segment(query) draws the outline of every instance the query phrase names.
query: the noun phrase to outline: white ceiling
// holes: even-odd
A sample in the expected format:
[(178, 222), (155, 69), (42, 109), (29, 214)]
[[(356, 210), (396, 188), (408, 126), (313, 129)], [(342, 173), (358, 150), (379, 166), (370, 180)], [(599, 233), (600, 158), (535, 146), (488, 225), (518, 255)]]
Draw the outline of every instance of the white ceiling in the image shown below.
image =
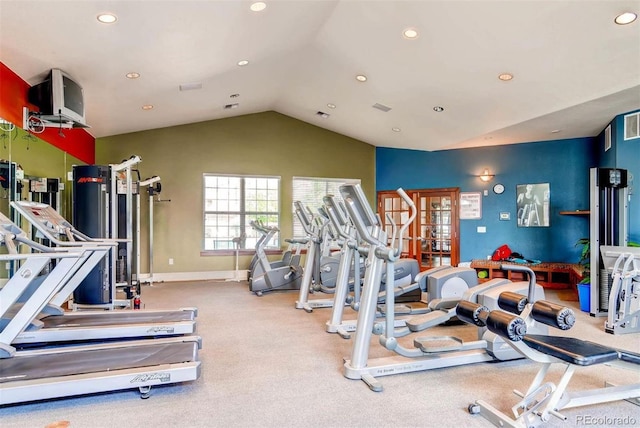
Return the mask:
[[(51, 68), (62, 68), (83, 86), (90, 134), (99, 137), (272, 110), (377, 146), (433, 150), (563, 139), (598, 135), (615, 115), (640, 108), (640, 21), (622, 27), (613, 23), (615, 15), (625, 11), (640, 13), (640, 1), (510, 0), (497, 1), (299, 0), (265, 0), (268, 6), (263, 12), (251, 12), (250, 1), (137, 0), (133, 1), (0, 1), (0, 61), (33, 85)], [(95, 16), (108, 10), (118, 16), (116, 24), (99, 24)], [(406, 40), (401, 33), (410, 26), (420, 31), (417, 40)], [(180, 92), (179, 84), (202, 83), (202, 89)], [(507, 71), (516, 77), (510, 82), (501, 82), (496, 76)], [(125, 79), (125, 74), (134, 70), (142, 75), (138, 80)], [(377, 102), (392, 108), (386, 113), (371, 107)], [(356, 74), (365, 74), (369, 80), (363, 84), (355, 80)], [(240, 107), (226, 111), (223, 105), (238, 102)], [(325, 119), (315, 115), (319, 110), (331, 114)], [(142, 111), (143, 104), (155, 105), (152, 111)], [(237, 61), (248, 59), (248, 66), (238, 67)], [(434, 112), (433, 106), (444, 106), (444, 112)]]

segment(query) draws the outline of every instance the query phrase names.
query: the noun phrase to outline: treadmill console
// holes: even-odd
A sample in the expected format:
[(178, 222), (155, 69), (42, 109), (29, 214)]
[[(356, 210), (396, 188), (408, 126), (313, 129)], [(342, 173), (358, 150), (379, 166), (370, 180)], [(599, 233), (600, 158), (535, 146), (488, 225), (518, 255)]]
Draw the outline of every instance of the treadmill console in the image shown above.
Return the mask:
[(73, 229), (72, 225), (65, 220), (61, 215), (48, 204), (25, 201), (13, 201), (12, 204), (16, 210), (30, 222), (38, 231), (39, 238), (44, 238), (52, 240), (57, 240), (60, 236), (69, 237), (68, 231)]

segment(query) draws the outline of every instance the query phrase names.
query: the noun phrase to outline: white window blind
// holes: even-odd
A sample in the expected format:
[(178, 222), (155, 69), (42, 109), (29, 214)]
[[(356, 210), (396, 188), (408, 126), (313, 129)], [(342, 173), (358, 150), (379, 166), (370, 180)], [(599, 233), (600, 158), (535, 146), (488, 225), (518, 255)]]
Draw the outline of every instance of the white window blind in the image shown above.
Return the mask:
[[(305, 207), (309, 207), (314, 215), (318, 215), (318, 208), (323, 205), (323, 197), (329, 194), (333, 195), (339, 200), (343, 200), (338, 189), (344, 183), (357, 184), (361, 183), (359, 179), (331, 178), (301, 177), (293, 177), (293, 201), (301, 201)], [(306, 234), (295, 213), (295, 209), (292, 205), (292, 210), (294, 210), (293, 221), (293, 237), (302, 237)]]

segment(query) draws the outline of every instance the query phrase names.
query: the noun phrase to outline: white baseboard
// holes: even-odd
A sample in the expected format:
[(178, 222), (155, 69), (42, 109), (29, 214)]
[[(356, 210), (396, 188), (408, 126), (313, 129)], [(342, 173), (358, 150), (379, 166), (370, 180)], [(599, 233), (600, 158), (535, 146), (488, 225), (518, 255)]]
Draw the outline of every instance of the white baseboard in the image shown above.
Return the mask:
[[(237, 272), (233, 270), (231, 271), (216, 271), (194, 272), (177, 272), (153, 273), (153, 282), (191, 281), (218, 280), (233, 280), (237, 279), (245, 281), (247, 277), (247, 270), (240, 270)], [(145, 283), (150, 282), (150, 273), (140, 274), (140, 282)]]
[[(231, 280), (246, 281), (247, 277), (247, 270), (243, 270), (233, 271), (217, 271), (195, 272), (183, 272), (161, 273), (153, 273), (153, 282), (195, 281), (216, 280), (224, 281), (225, 280)], [(143, 284), (150, 282), (150, 274), (146, 273), (139, 276), (140, 280)], [(0, 290), (9, 281), (3, 277), (0, 281)]]

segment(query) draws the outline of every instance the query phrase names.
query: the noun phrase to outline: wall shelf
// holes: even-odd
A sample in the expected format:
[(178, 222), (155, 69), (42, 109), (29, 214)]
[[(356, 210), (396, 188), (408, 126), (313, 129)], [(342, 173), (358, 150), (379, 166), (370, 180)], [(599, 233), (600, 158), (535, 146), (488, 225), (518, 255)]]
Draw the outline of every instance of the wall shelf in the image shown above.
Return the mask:
[(559, 214), (562, 215), (586, 215), (586, 216), (590, 215), (590, 211), (588, 210), (576, 210), (574, 211), (560, 211)]
[[(582, 278), (582, 274), (583, 266), (569, 263), (540, 263), (538, 264), (517, 264), (517, 265), (529, 267), (535, 272), (537, 283), (546, 288), (563, 289), (575, 289), (576, 285)], [(501, 267), (504, 264), (516, 264), (514, 263), (485, 260), (472, 260), (471, 265), (478, 273), (484, 271), (486, 276), (479, 281), (482, 282), (495, 278), (506, 278), (512, 281), (521, 281), (525, 280), (525, 275), (521, 272), (502, 270)]]

